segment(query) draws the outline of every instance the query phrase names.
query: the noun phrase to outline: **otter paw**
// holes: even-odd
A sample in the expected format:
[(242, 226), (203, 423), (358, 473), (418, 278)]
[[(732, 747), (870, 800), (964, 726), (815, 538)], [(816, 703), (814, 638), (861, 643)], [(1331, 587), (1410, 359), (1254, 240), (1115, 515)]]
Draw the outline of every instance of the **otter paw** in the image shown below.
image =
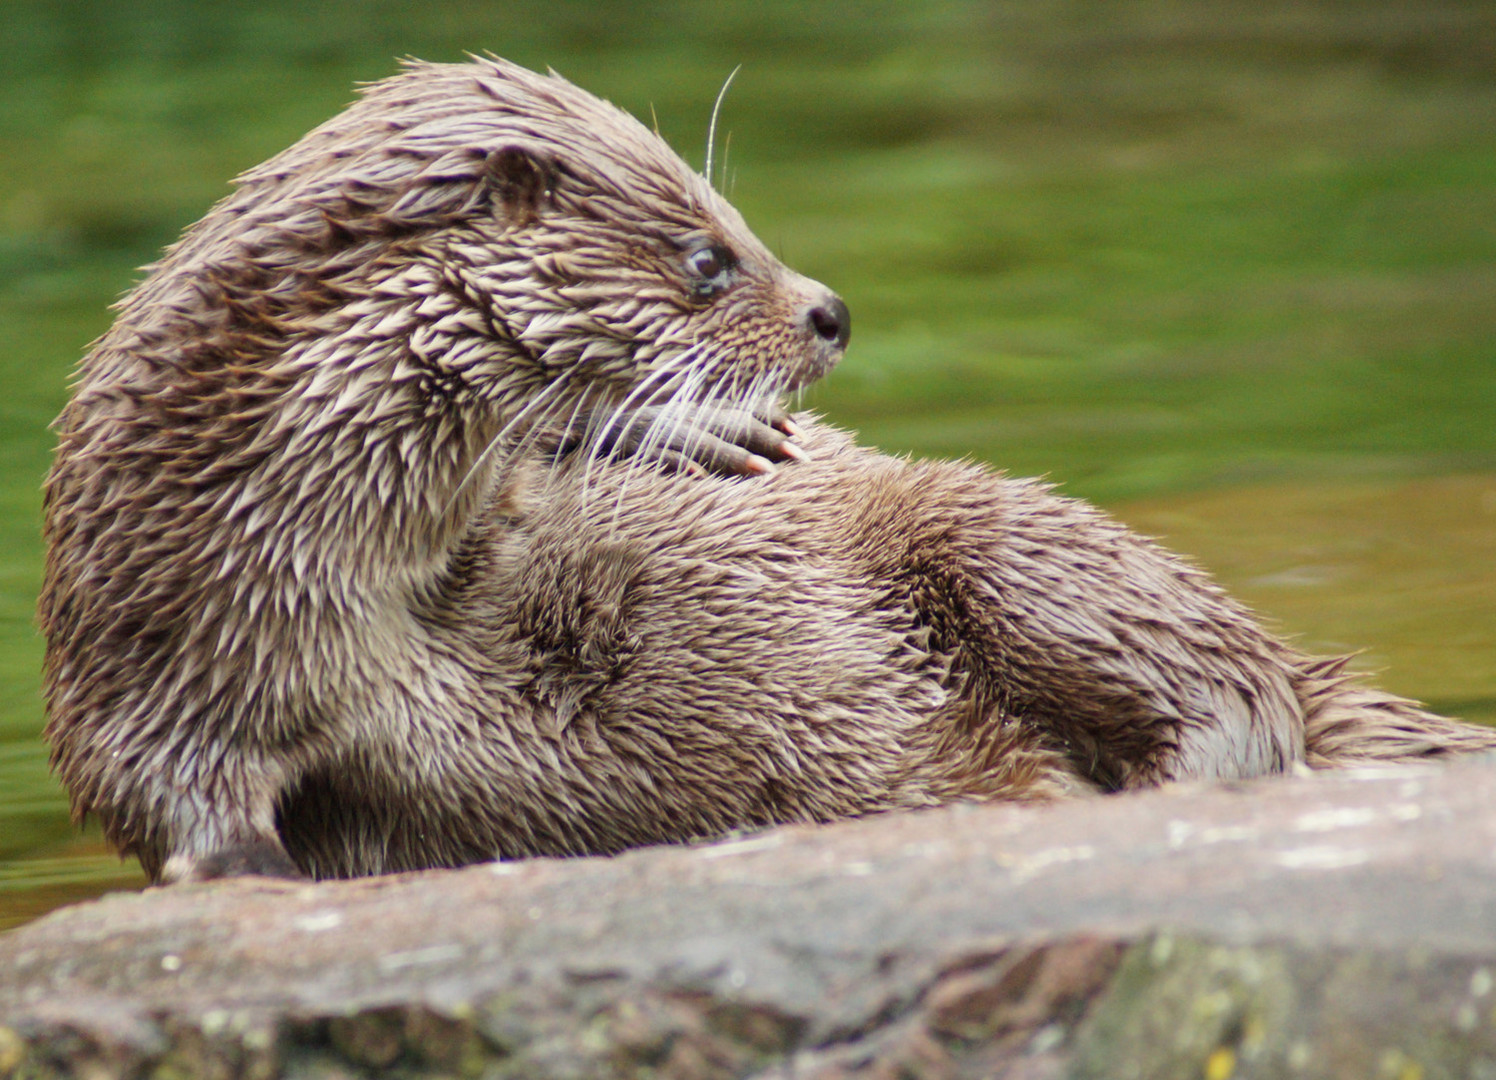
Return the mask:
[(278, 841), (271, 839), (257, 839), (252, 841), (229, 845), (202, 856), (177, 855), (168, 860), (163, 870), (162, 880), (167, 883), (208, 881), (227, 877), (254, 876), (297, 879), (307, 877), (295, 864)]
[(803, 436), (787, 413), (776, 406), (765, 416), (747, 410), (703, 406), (686, 413), (678, 406), (644, 406), (621, 417), (609, 417), (599, 425), (589, 424), (586, 434), (560, 447), (561, 454), (578, 451), (607, 458), (630, 458), (658, 463), (670, 470), (706, 472), (729, 476), (773, 473), (777, 461), (808, 460), (807, 454), (794, 440)]

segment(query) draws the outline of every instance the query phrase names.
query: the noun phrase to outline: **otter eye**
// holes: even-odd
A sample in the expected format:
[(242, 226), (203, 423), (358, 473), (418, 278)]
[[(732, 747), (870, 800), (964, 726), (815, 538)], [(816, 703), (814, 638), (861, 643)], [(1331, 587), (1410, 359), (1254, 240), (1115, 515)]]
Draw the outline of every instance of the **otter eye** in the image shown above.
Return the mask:
[(733, 264), (732, 255), (727, 249), (719, 245), (712, 245), (695, 250), (686, 256), (685, 264), (692, 275), (697, 279), (696, 288), (699, 295), (711, 296), (726, 286), (725, 276)]

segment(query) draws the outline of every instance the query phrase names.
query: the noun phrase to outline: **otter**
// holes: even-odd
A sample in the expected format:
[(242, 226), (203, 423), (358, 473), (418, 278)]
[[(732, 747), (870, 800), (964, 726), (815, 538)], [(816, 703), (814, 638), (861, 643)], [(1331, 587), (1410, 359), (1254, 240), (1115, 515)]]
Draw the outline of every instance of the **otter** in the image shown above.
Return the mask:
[(414, 64), (248, 174), (149, 271), (81, 365), (45, 488), (46, 738), (76, 815), (96, 814), (109, 840), (160, 882), (246, 873), (347, 877), (535, 855), (578, 855), (967, 799), (1041, 800), (1200, 778), (1238, 778), (1366, 760), (1406, 760), (1496, 745), (1496, 733), (1444, 719), (1355, 681), (1341, 660), (1310, 659), (1277, 640), (1201, 572), (1082, 503), (975, 466), (888, 458), (780, 402), (836, 364), (848, 344), (849, 313), (834, 292), (783, 267), (712, 187), (637, 121), (561, 79), (491, 58), (455, 65)]

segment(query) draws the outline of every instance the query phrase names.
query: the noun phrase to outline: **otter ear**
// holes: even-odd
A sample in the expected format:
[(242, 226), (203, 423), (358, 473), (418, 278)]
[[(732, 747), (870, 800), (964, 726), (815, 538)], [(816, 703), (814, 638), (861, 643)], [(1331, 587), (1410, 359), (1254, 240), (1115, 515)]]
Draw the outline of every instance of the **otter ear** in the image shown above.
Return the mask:
[[(467, 147), (423, 162), (409, 175), (389, 181), (352, 176), (314, 208), (325, 226), (320, 241), (334, 247), (345, 246), (373, 237), (387, 237), (446, 227), (489, 209), (520, 226), (534, 222), (550, 199), (562, 170), (557, 162), (518, 145), (480, 154)], [(299, 236), (297, 246), (304, 246), (314, 238)]]
[(551, 200), (559, 172), (556, 161), (543, 157), (521, 146), (511, 145), (488, 153), (485, 164), (488, 183), (497, 200), (514, 224), (527, 225), (538, 219), (541, 209)]

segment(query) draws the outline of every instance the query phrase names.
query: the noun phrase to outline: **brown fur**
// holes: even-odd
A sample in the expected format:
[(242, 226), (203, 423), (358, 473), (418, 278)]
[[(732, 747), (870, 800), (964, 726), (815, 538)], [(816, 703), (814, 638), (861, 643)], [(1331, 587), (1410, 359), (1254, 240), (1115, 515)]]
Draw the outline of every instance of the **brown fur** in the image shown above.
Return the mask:
[(563, 81), (486, 61), (411, 69), (255, 171), (156, 265), (83, 364), (47, 487), (46, 675), (53, 759), (79, 814), (97, 813), (113, 843), (165, 878), (255, 871), (350, 875), (536, 854), (577, 854), (966, 798), (1028, 799), (1355, 760), (1401, 759), (1496, 744), (1496, 735), (1432, 716), (1287, 649), (1200, 573), (1084, 505), (974, 467), (887, 459), (806, 418), (808, 460), (744, 479), (657, 468), (657, 459), (704, 459), (724, 413), (769, 415), (775, 395), (825, 373), (846, 343), (845, 310), (830, 292), (780, 266), (729, 207), (647, 130)]

